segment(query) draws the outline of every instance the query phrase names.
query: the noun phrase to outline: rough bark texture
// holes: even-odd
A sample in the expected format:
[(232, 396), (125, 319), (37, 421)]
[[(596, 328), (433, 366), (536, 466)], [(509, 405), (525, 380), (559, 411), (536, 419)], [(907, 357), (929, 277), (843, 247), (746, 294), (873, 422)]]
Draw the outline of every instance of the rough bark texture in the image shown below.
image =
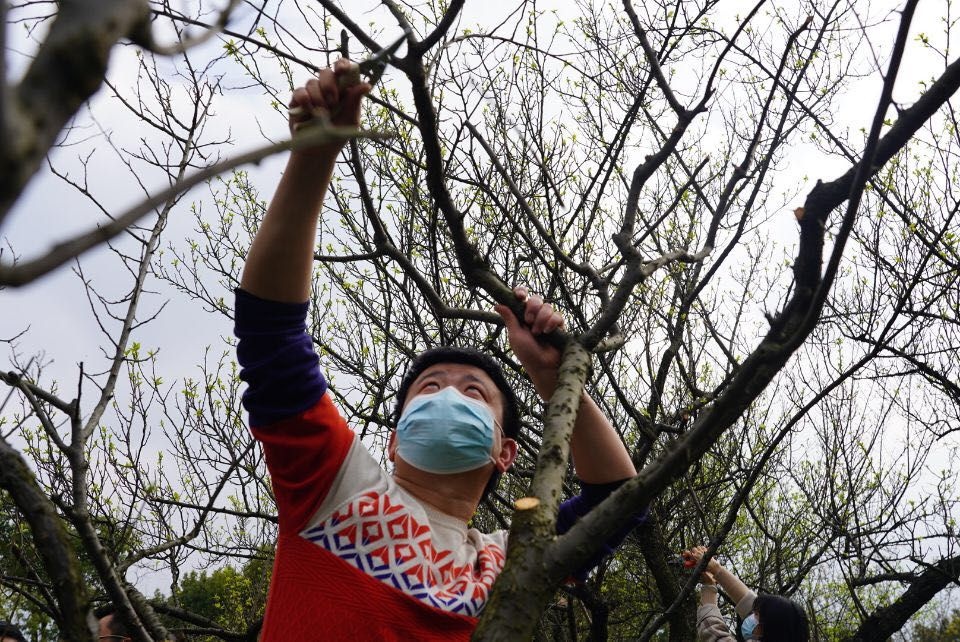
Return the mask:
[(0, 438), (0, 486), (9, 493), (14, 503), (29, 525), (36, 549), (42, 560), (58, 605), (55, 616), (61, 639), (83, 641), (90, 640), (95, 622), (90, 611), (90, 599), (80, 573), (77, 561), (77, 556), (69, 542), (62, 520), (57, 514), (53, 504), (40, 489), (32, 472), (17, 452)]
[[(668, 556), (675, 555), (675, 551), (671, 551), (664, 538), (658, 521), (652, 512), (651, 517), (646, 523), (639, 525), (634, 532), (654, 581), (664, 609), (668, 607), (676, 600), (680, 593), (675, 570), (667, 562)], [(695, 623), (696, 603), (693, 595), (688, 595), (682, 603), (683, 607), (669, 614), (667, 621), (669, 625), (669, 642), (684, 642), (695, 639), (696, 635)]]
[(19, 85), (12, 91), (5, 87), (0, 140), (0, 223), (41, 163), (63, 128), (79, 109), (100, 87), (105, 76), (110, 52), (120, 39), (142, 32), (149, 18), (149, 8), (145, 0), (63, 0), (44, 42)]
[(558, 384), (549, 404), (544, 428), (543, 441), (530, 494), (540, 500), (534, 509), (515, 511), (511, 527), (506, 566), (494, 586), (474, 636), (473, 640), (529, 640), (543, 611), (563, 577), (557, 573), (566, 571), (544, 563), (544, 555), (554, 537), (563, 477), (569, 454), (569, 443), (590, 364), (590, 356), (580, 344), (571, 342), (565, 350), (558, 375)]

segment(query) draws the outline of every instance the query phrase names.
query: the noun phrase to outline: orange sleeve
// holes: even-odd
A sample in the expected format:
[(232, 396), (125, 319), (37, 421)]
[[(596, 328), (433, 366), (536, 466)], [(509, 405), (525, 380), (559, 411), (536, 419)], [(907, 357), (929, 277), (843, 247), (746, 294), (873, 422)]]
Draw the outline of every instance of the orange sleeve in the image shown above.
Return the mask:
[(300, 532), (327, 495), (347, 455), (355, 437), (326, 392), (314, 406), (291, 417), (266, 426), (251, 427), (252, 434), (263, 444), (265, 457), (278, 507), (280, 532)]

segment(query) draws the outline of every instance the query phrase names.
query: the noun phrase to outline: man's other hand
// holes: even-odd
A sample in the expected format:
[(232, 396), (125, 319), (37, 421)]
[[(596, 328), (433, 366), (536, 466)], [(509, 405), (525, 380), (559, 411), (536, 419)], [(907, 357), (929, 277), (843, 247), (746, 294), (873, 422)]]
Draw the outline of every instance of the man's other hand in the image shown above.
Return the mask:
[(497, 304), (494, 309), (503, 319), (508, 332), (508, 339), (511, 348), (531, 379), (541, 397), (548, 401), (554, 390), (561, 355), (558, 349), (538, 339), (564, 326), (564, 318), (551, 304), (545, 302), (541, 296), (529, 293), (526, 287), (516, 286), (513, 293), (519, 301), (524, 302), (524, 318), (522, 324), (507, 306)]

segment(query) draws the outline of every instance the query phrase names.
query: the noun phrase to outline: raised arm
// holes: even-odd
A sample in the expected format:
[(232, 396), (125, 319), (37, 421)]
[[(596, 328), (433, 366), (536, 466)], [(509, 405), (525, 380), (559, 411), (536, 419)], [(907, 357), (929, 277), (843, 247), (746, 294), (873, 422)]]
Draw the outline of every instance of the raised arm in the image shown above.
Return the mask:
[[(241, 280), (241, 289), (261, 298), (279, 302), (298, 303), (308, 301), (318, 219), (322, 204), (342, 142), (292, 152), (273, 198), (248, 253)], [(299, 115), (290, 117), (291, 132), (299, 124), (309, 120), (326, 118), (335, 126), (354, 126), (358, 125), (361, 99), (371, 88), (366, 82), (338, 88), (338, 79), (349, 72), (350, 61), (339, 60), (332, 69), (325, 69), (294, 92), (289, 106)]]
[[(580, 480), (589, 484), (605, 484), (624, 480), (636, 475), (636, 471), (625, 445), (607, 418), (589, 395), (584, 392), (574, 428), (571, 443), (571, 451), (576, 473)], [(503, 318), (507, 328), (511, 348), (523, 366), (542, 399), (549, 401), (556, 386), (560, 355), (558, 350), (536, 339), (563, 326), (563, 317), (537, 295), (529, 296), (526, 288), (518, 287), (514, 290), (518, 299), (526, 302), (524, 327), (506, 306), (496, 306), (496, 310)]]
[[(318, 215), (342, 143), (293, 152), (272, 201), (250, 248), (236, 299), (235, 328), (240, 376), (248, 385), (242, 401), (249, 414), (252, 434), (262, 443), (278, 507), (280, 532), (299, 532), (324, 499), (355, 438), (330, 399), (306, 323)], [(338, 90), (337, 78), (350, 68), (346, 60), (332, 69), (325, 70), (294, 92), (289, 106), (298, 107), (290, 121), (291, 129), (311, 118), (328, 118), (336, 125), (344, 126), (357, 124), (360, 101), (370, 86), (357, 84)]]
[[(705, 584), (717, 583), (723, 588), (733, 603), (739, 607), (744, 598), (751, 594), (750, 589), (735, 575), (720, 564), (715, 557), (710, 559), (705, 570)], [(699, 546), (681, 552), (684, 559), (692, 559), (695, 563), (699, 563), (702, 557), (707, 552), (707, 547)], [(712, 600), (716, 603), (716, 593)]]

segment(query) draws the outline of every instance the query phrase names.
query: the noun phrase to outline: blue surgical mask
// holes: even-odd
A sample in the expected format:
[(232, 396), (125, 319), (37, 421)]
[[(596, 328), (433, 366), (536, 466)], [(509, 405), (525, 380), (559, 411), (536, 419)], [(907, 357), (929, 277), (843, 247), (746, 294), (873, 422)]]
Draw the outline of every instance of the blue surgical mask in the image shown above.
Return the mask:
[(741, 628), (741, 632), (744, 639), (751, 639), (758, 622), (755, 614), (751, 613), (742, 621)]
[(494, 439), (495, 421), (491, 411), (484, 403), (466, 396), (449, 385), (438, 392), (419, 395), (410, 401), (400, 417), (397, 428), (397, 453), (408, 463), (423, 471), (441, 474), (454, 474), (476, 469), (490, 462), (495, 462), (491, 455)]

